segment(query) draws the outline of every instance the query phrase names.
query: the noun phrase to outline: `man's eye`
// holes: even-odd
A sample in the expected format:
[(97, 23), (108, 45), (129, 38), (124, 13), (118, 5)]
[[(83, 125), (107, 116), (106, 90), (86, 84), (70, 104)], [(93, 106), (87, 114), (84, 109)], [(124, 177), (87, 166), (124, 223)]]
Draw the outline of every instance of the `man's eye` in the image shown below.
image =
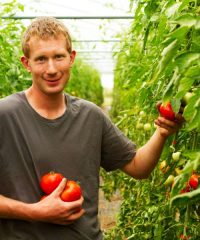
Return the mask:
[(61, 59), (65, 56), (62, 55), (56, 55), (56, 59)]
[(38, 63), (39, 62), (41, 62), (45, 61), (45, 57), (41, 57), (37, 58)]

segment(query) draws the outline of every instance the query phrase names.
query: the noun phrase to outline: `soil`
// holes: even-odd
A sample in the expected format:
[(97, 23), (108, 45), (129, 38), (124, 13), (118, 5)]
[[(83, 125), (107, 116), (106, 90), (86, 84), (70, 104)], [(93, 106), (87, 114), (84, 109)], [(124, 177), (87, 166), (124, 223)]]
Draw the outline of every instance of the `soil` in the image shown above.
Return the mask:
[(120, 195), (117, 193), (112, 196), (111, 201), (109, 201), (105, 199), (103, 191), (100, 188), (99, 195), (99, 215), (100, 225), (102, 230), (107, 230), (115, 226), (117, 218), (117, 215), (119, 212), (121, 201)]

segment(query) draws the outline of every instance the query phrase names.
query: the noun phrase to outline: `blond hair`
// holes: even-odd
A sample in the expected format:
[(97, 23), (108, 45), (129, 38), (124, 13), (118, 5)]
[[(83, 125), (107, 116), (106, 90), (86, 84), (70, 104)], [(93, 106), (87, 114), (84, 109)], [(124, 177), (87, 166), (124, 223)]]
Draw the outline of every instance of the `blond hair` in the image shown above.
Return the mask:
[(59, 35), (63, 35), (66, 39), (66, 44), (67, 50), (68, 50), (70, 54), (72, 50), (72, 45), (71, 38), (69, 32), (67, 28), (62, 22), (57, 19), (53, 17), (39, 17), (34, 20), (33, 21), (26, 30), (22, 38), (22, 50), (25, 56), (29, 57), (30, 50), (29, 43), (29, 42), (32, 36), (37, 37), (40, 39), (45, 40), (51, 37), (57, 38)]

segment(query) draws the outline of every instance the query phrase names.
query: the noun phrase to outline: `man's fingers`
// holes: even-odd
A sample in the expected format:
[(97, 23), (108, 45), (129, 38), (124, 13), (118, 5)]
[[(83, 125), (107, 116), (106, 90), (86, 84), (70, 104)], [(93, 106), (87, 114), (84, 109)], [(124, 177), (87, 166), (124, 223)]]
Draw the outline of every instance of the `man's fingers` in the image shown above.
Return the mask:
[(160, 107), (162, 103), (163, 102), (157, 102), (156, 105), (156, 107), (159, 113), (159, 111)]
[(64, 189), (66, 184), (67, 179), (65, 178), (64, 177), (58, 186), (51, 194), (52, 195), (56, 196), (60, 196), (60, 195)]
[(82, 196), (80, 196), (82, 197), (78, 200), (70, 202), (66, 202), (68, 203), (68, 207), (72, 213), (77, 211), (77, 209), (81, 209), (82, 207), (83, 202), (84, 200)]
[(63, 218), (56, 221), (54, 222), (61, 225), (67, 225), (71, 224), (76, 220), (80, 218), (85, 212), (85, 210), (83, 209), (78, 210), (80, 211), (76, 210), (78, 211), (72, 213), (68, 216)]
[(176, 122), (181, 124), (185, 122), (185, 120), (181, 113), (177, 113), (179, 114), (176, 114), (175, 122), (176, 120)]
[(163, 127), (161, 126), (166, 126), (172, 128), (176, 126), (176, 123), (173, 121), (169, 121), (171, 120), (166, 119), (163, 117), (158, 117), (157, 121), (155, 123), (160, 126)]
[(85, 212), (85, 210), (81, 208), (82, 209), (79, 209), (75, 211), (68, 217), (68, 221), (73, 221), (81, 217)]

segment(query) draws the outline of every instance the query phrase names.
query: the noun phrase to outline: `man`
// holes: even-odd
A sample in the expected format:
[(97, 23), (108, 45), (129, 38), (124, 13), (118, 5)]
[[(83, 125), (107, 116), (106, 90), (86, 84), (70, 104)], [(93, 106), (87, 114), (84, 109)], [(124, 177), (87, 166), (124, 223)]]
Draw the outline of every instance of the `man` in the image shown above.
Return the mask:
[[(32, 86), (28, 89), (5, 98), (0, 101), (0, 178), (0, 239), (11, 240), (17, 239), (30, 240), (34, 239), (41, 240), (47, 239), (58, 240), (102, 240), (102, 234), (99, 228), (97, 217), (98, 207), (99, 170), (101, 166), (108, 171), (120, 169), (132, 177), (139, 179), (148, 177), (158, 161), (167, 137), (177, 131), (181, 124), (182, 118), (179, 114), (173, 122), (160, 117), (155, 122), (158, 128), (147, 144), (136, 151), (135, 145), (122, 134), (101, 111), (97, 106), (84, 100), (69, 96), (63, 92), (70, 76), (70, 70), (73, 64), (76, 53), (72, 49), (70, 36), (65, 26), (59, 21), (50, 17), (43, 17), (35, 20), (26, 30), (22, 43), (22, 47), (24, 55), (21, 59), (23, 65), (32, 74)], [(79, 181), (83, 192), (81, 199), (73, 202), (64, 202), (59, 198), (65, 186), (66, 179), (63, 180), (53, 193), (40, 202), (42, 192), (39, 186), (41, 176), (51, 171), (59, 172), (69, 179)]]

